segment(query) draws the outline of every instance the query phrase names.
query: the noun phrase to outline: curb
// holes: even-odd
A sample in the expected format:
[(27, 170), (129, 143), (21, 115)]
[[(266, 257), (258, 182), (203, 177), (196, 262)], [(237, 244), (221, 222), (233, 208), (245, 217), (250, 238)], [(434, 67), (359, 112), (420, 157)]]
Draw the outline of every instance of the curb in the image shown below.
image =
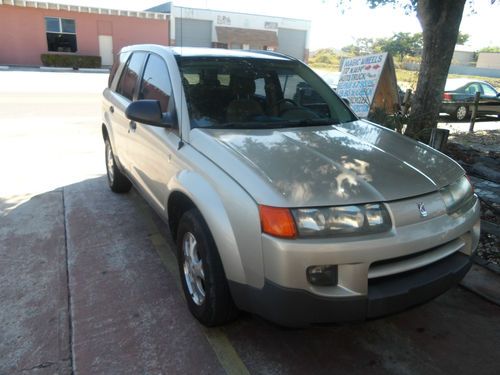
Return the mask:
[(473, 263), (471, 270), (466, 275), (459, 285), (466, 289), (495, 304), (500, 307), (500, 275), (489, 269)]
[(500, 266), (493, 263), (491, 263), (483, 259), (476, 254), (475, 253), (472, 257), (472, 261), (477, 264), (490, 270), (491, 271), (496, 273), (500, 275)]
[(500, 226), (484, 220), (481, 220), (481, 231), (485, 233), (487, 233), (500, 237)]
[(73, 71), (73, 68), (59, 67), (42, 67), (42, 66), (38, 68), (42, 71), (52, 71), (57, 72), (59, 71), (64, 72), (69, 71)]
[(110, 71), (110, 69), (104, 68), (80, 68), (75, 72), (81, 72), (98, 73), (109, 73)]

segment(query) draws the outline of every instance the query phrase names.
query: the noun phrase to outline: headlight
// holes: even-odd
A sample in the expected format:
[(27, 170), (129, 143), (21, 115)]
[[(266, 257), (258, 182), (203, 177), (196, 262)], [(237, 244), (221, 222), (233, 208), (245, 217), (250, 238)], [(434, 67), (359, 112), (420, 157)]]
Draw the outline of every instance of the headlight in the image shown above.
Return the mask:
[(468, 202), (473, 195), (473, 190), (472, 186), (467, 178), (463, 176), (455, 182), (441, 189), (440, 191), (447, 210), (448, 214), (455, 212)]
[(306, 237), (367, 234), (378, 233), (388, 231), (391, 227), (391, 222), (390, 217), (384, 205), (380, 204), (369, 204), (365, 205), (313, 208), (291, 209), (296, 225), (299, 236)]

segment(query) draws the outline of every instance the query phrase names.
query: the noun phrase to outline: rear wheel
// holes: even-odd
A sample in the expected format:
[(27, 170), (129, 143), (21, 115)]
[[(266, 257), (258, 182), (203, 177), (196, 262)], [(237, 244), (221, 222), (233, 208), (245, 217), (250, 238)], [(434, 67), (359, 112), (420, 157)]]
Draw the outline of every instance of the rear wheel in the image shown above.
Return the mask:
[(193, 316), (206, 326), (212, 326), (221, 325), (235, 319), (237, 315), (237, 309), (232, 300), (222, 264), (215, 244), (207, 225), (198, 210), (192, 209), (184, 213), (179, 223), (177, 235), (178, 263), (183, 289), (189, 309)]
[(112, 148), (109, 139), (106, 139), (105, 144), (105, 156), (107, 176), (109, 186), (112, 191), (118, 193), (125, 193), (131, 190), (131, 183), (125, 175), (121, 172), (116, 164)]
[(455, 111), (455, 118), (460, 121), (465, 119), (468, 115), (468, 107), (464, 105), (459, 105)]

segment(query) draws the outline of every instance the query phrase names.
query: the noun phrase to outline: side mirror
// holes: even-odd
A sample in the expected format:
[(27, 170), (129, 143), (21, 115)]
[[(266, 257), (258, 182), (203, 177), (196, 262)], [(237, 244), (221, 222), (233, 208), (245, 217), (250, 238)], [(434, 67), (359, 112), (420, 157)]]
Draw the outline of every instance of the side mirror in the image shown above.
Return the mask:
[(175, 119), (173, 115), (169, 114), (169, 113), (164, 116), (161, 110), (160, 102), (157, 100), (138, 100), (130, 103), (125, 112), (125, 114), (128, 119), (149, 125), (167, 128), (173, 127)]
[(347, 98), (343, 97), (342, 96), (342, 100), (349, 108), (350, 106), (350, 102)]

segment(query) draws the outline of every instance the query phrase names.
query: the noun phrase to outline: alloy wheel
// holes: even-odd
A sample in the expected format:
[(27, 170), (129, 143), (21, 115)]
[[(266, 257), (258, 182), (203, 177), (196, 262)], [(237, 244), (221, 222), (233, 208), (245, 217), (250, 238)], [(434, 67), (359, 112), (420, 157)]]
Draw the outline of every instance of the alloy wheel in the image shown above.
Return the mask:
[(195, 236), (190, 232), (186, 232), (183, 237), (182, 244), (183, 258), (183, 268), (184, 278), (191, 297), (194, 303), (199, 306), (202, 305), (205, 300), (205, 277), (203, 269), (203, 263), (198, 251), (198, 245)]

